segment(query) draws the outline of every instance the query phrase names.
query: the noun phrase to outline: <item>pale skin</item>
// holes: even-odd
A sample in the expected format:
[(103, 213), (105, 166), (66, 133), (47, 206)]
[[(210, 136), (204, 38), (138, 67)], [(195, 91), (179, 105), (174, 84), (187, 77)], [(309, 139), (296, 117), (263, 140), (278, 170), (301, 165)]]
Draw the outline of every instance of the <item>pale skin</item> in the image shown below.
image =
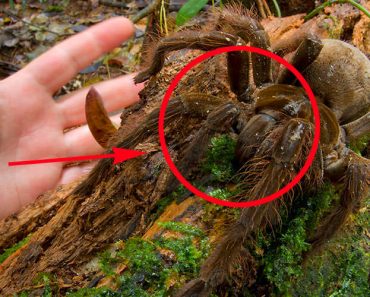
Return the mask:
[[(105, 53), (110, 51), (132, 36), (134, 29), (132, 23), (124, 17), (115, 17), (92, 27), (60, 43), (36, 59), (18, 72), (0, 82), (0, 215), (0, 219), (12, 214), (33, 201), (41, 194), (61, 184), (67, 183), (86, 173), (91, 166), (79, 166), (64, 168), (65, 164), (61, 163), (8, 167), (8, 161), (37, 159), (95, 154), (101, 153), (103, 149), (95, 141), (86, 125), (84, 109), (85, 99), (88, 89), (82, 89), (57, 100), (53, 100), (53, 94), (69, 81), (81, 70), (88, 66), (95, 60)], [(100, 83), (95, 86), (104, 99), (104, 104), (108, 112), (114, 112), (132, 104), (139, 99), (138, 94), (143, 85), (135, 85), (131, 74)], [(64, 130), (78, 125), (84, 125), (68, 132)], [(116, 116), (111, 119), (116, 122), (120, 118)]]

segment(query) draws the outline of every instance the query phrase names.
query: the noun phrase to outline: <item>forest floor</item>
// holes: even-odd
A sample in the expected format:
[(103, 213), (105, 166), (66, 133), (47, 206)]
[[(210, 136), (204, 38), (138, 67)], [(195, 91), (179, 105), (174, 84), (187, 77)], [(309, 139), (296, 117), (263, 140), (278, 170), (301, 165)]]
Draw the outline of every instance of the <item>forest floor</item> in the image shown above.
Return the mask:
[[(139, 9), (135, 1), (123, 8), (100, 4), (96, 1), (56, 1), (51, 5), (52, 1), (26, 1), (26, 5), (16, 4), (15, 10), (11, 10), (8, 4), (0, 4), (0, 46), (1, 50), (0, 55), (0, 69), (0, 76), (4, 77), (22, 67), (57, 43), (95, 24), (114, 16), (122, 15), (128, 17), (134, 15)], [(137, 71), (139, 67), (141, 45), (145, 32), (146, 20), (144, 19), (135, 25), (136, 29), (135, 36), (110, 53), (102, 57), (93, 64), (80, 72), (77, 77), (55, 95), (58, 96), (86, 86), (124, 74)]]

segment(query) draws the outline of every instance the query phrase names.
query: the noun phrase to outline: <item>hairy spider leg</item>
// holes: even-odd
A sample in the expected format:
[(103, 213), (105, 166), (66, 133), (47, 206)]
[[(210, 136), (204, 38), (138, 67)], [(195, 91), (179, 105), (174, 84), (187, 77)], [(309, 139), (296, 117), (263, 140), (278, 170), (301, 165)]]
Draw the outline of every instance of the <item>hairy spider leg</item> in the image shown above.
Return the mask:
[[(273, 121), (268, 117), (253, 117), (250, 121), (260, 121), (261, 135), (266, 135), (256, 152), (245, 164), (242, 168), (244, 173), (240, 178), (248, 181), (246, 191), (240, 194), (245, 199), (251, 200), (261, 198), (276, 192), (285, 184), (289, 182), (303, 164), (302, 161), (307, 157), (313, 137), (313, 125), (309, 120), (302, 118), (288, 118), (281, 117), (282, 123), (270, 131), (270, 125)], [(274, 226), (280, 222), (279, 209), (288, 202), (290, 202), (293, 193), (290, 192), (280, 199), (271, 202), (257, 207), (243, 209), (240, 218), (229, 230), (202, 266), (199, 278), (188, 283), (178, 293), (177, 297), (191, 296), (191, 294), (199, 294), (199, 296), (208, 296), (212, 289), (224, 283), (230, 275), (234, 265), (243, 262), (242, 254), (246, 252), (243, 245), (253, 234), (257, 230), (263, 229), (269, 226)], [(318, 184), (322, 182), (322, 164), (319, 159), (309, 171), (307, 179)], [(249, 130), (251, 134), (245, 133), (244, 137), (255, 137), (256, 130)]]
[[(313, 35), (309, 35), (301, 42), (294, 55), (290, 62), (299, 72), (303, 73), (306, 68), (314, 62), (319, 55), (323, 47), (323, 43), (318, 37)], [(279, 75), (278, 80), (277, 78), (277, 83), (282, 84), (293, 84), (296, 82), (296, 78), (294, 74), (286, 68), (284, 68)]]
[[(240, 37), (246, 44), (250, 43), (252, 46), (268, 50), (270, 49), (270, 42), (267, 34), (261, 24), (250, 15), (248, 10), (241, 14), (240, 9), (231, 7), (220, 12), (220, 14), (217, 29), (234, 35)], [(251, 54), (254, 84), (258, 87), (272, 82), (271, 63), (271, 58), (255, 53)], [(250, 84), (249, 80), (245, 78), (245, 75), (239, 75), (239, 77), (236, 76), (234, 83), (244, 87), (244, 93), (248, 88)], [(245, 67), (244, 62), (245, 56), (248, 53), (239, 54), (240, 61), (234, 60), (233, 67)], [(242, 93), (243, 89), (240, 88), (236, 94)], [(249, 73), (249, 65), (244, 69), (248, 69), (248, 75)], [(237, 79), (242, 80), (242, 82), (237, 83)], [(245, 70), (240, 70), (240, 73), (243, 74)], [(248, 83), (243, 84), (244, 81)]]
[(275, 126), (277, 122), (275, 118), (270, 115), (266, 114), (258, 114), (253, 116), (243, 128), (238, 138), (236, 146), (236, 154), (237, 158), (242, 165), (247, 161), (252, 157), (253, 157), (259, 145), (267, 135)]
[[(184, 31), (174, 35), (174, 36), (165, 38), (159, 41), (157, 47), (151, 60), (151, 65), (145, 70), (139, 73), (135, 78), (135, 83), (143, 82), (160, 71), (164, 65), (165, 55), (169, 52), (186, 48), (204, 50), (204, 51), (216, 49), (222, 47), (236, 45), (245, 45), (242, 39), (227, 33), (215, 31), (204, 33), (196, 31), (192, 32)], [(245, 52), (231, 52), (227, 54), (228, 76), (231, 89), (237, 96), (239, 100), (249, 102), (250, 100), (248, 95), (249, 81), (249, 55)]]
[[(250, 16), (245, 14), (236, 19), (232, 9), (227, 9), (220, 13), (218, 24), (215, 31), (204, 33), (197, 31), (183, 31), (178, 33), (171, 37), (164, 38), (159, 41), (152, 58), (150, 66), (145, 70), (139, 73), (135, 78), (136, 83), (143, 82), (160, 71), (164, 65), (165, 59), (165, 55), (169, 52), (186, 48), (204, 50), (210, 50), (225, 46), (238, 45), (242, 45), (250, 42), (252, 46), (264, 49), (269, 49), (270, 45), (268, 37), (261, 24)], [(250, 86), (249, 71), (249, 53), (242, 52), (231, 52), (227, 54), (227, 60), (229, 81), (231, 89), (237, 96), (239, 101), (250, 102), (249, 91)], [(251, 54), (254, 84), (258, 87), (272, 82), (271, 65), (271, 58), (257, 54)]]
[[(222, 47), (240, 44), (241, 40), (237, 38), (237, 37), (227, 33), (214, 31), (205, 33), (197, 31), (183, 31), (170, 37), (164, 38), (159, 41), (150, 62), (150, 66), (145, 70), (139, 73), (134, 79), (135, 83), (143, 82), (159, 72), (163, 67), (165, 60), (166, 54), (172, 51), (180, 50), (185, 48), (202, 50), (206, 51), (216, 49)], [(247, 63), (246, 67), (248, 67)]]
[[(257, 150), (256, 155), (246, 163), (244, 169), (244, 178), (247, 182), (248, 189), (242, 194), (244, 199), (251, 200), (258, 199), (272, 194), (277, 191), (294, 177), (301, 164), (301, 160), (304, 160), (308, 152), (307, 147), (312, 140), (313, 132), (312, 124), (302, 119), (291, 119), (282, 126), (275, 129), (268, 135), (261, 145), (261, 149)], [(280, 222), (279, 210), (282, 205), (290, 202), (293, 193), (290, 192), (280, 199), (268, 203), (257, 207), (243, 209), (240, 217), (236, 224), (230, 229), (213, 254), (206, 261), (201, 270), (201, 276), (206, 280), (211, 282), (213, 287), (222, 283), (227, 277), (226, 273), (231, 271), (233, 265), (243, 247), (243, 243), (251, 236), (254, 231), (263, 229), (268, 226), (274, 226)], [(218, 271), (215, 275), (218, 279), (214, 279), (214, 271)], [(270, 158), (265, 158), (266, 155), (272, 157)], [(220, 271), (224, 271), (223, 276)]]
[(349, 215), (356, 211), (360, 207), (361, 201), (365, 199), (369, 195), (370, 173), (370, 161), (367, 159), (360, 156), (348, 149), (348, 153), (345, 160), (347, 164), (343, 176), (344, 180), (344, 184), (339, 203), (328, 215), (320, 226), (311, 240), (312, 248), (305, 256), (317, 250), (325, 243), (335, 235), (336, 233), (346, 221), (348, 219)]

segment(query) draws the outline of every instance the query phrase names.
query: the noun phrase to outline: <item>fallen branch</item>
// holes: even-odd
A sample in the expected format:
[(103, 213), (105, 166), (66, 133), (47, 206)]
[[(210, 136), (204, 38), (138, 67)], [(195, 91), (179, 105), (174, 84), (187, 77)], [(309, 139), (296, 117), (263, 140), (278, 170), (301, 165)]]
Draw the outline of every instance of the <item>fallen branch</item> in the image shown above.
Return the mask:
[(154, 12), (157, 7), (161, 4), (161, 0), (153, 0), (148, 6), (141, 10), (135, 15), (131, 18), (132, 23), (136, 23), (145, 17)]
[(99, 0), (99, 4), (112, 7), (122, 8), (127, 9), (129, 8), (126, 3), (122, 2), (117, 2), (110, 0)]

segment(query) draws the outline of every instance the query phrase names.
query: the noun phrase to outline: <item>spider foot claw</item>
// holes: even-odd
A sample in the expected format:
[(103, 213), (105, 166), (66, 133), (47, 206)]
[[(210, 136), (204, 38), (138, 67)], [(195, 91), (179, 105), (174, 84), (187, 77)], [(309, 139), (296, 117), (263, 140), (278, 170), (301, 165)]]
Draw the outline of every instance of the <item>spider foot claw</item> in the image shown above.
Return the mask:
[(144, 72), (141, 72), (137, 75), (134, 77), (134, 83), (137, 84), (144, 82), (150, 78), (151, 74), (146, 71), (142, 71)]

